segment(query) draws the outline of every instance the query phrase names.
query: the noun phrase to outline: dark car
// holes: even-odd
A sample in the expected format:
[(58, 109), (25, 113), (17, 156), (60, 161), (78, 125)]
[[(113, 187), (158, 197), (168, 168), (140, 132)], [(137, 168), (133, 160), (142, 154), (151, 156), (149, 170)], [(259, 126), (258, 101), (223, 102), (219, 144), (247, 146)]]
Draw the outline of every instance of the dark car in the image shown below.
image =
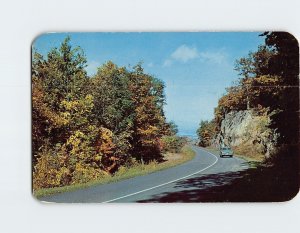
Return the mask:
[(221, 147), (220, 150), (220, 157), (229, 156), (229, 157), (233, 157), (233, 152), (231, 148), (227, 146), (225, 147)]

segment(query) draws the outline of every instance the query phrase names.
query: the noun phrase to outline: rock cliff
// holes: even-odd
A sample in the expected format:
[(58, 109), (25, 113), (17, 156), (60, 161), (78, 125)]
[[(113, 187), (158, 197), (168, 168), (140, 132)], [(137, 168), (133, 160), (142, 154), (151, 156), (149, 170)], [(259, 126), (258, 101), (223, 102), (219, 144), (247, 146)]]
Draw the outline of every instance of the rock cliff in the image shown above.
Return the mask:
[(251, 157), (259, 157), (262, 159), (270, 156), (275, 150), (275, 146), (277, 141), (278, 135), (275, 130), (271, 129), (269, 126), (271, 122), (270, 116), (266, 114), (258, 115), (252, 110), (246, 110), (242, 111), (233, 111), (226, 114), (222, 122), (220, 131), (217, 135), (213, 140), (212, 144), (217, 147), (218, 147), (222, 144), (228, 145), (232, 147), (236, 153)]

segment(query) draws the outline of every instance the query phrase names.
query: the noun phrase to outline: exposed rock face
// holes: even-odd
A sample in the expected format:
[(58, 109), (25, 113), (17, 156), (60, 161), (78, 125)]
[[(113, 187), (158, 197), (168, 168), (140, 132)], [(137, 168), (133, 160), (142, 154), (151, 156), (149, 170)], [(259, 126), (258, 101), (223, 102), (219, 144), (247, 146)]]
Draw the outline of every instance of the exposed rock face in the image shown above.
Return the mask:
[(232, 147), (237, 149), (240, 153), (244, 153), (245, 155), (258, 154), (262, 156), (269, 157), (274, 151), (278, 136), (276, 132), (268, 127), (271, 122), (269, 115), (259, 115), (255, 114), (252, 110), (245, 110), (243, 111), (233, 111), (225, 115), (225, 117), (221, 124), (221, 130), (219, 134), (214, 138), (213, 143), (214, 146), (218, 147), (222, 144), (228, 145)]

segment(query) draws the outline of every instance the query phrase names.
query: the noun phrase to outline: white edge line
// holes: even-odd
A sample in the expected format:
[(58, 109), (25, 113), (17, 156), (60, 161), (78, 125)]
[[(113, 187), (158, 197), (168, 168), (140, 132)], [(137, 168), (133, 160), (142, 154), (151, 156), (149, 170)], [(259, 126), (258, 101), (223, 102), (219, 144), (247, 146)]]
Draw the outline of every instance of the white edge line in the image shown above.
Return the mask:
[(167, 185), (174, 182), (185, 179), (201, 172), (202, 172), (215, 165), (218, 161), (219, 160), (218, 157), (210, 152), (207, 151), (200, 148), (199, 149), (208, 153), (214, 156), (216, 159), (213, 164), (212, 164), (205, 168), (193, 173), (188, 175), (171, 181), (149, 188), (133, 193), (123, 196), (117, 198), (102, 202), (103, 203), (109, 203), (118, 200), (128, 197), (136, 195), (153, 189), (161, 187), (165, 185)]

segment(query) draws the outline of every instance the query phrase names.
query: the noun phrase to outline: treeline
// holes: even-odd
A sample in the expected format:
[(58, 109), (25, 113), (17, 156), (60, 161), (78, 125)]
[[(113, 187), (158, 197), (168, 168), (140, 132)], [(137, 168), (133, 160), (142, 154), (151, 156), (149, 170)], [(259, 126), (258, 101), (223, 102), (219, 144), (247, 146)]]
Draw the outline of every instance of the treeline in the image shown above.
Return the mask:
[(206, 120), (207, 121), (201, 121), (198, 130), (197, 128), (197, 133), (199, 140), (199, 146), (206, 147), (211, 145), (211, 141), (215, 136), (217, 132), (216, 129), (216, 124), (214, 120), (210, 121)]
[(164, 82), (144, 72), (141, 64), (137, 64), (132, 70), (118, 66), (112, 62), (108, 62), (98, 68), (96, 75), (89, 78), (86, 71), (87, 62), (82, 49), (78, 47), (72, 49), (69, 37), (64, 40), (60, 48), (52, 48), (44, 59), (36, 50), (32, 56), (32, 141), (33, 163), (33, 189), (55, 187), (86, 182), (97, 179), (105, 173), (112, 174), (117, 171), (120, 166), (128, 166), (134, 162), (146, 163), (155, 160), (159, 161), (162, 157), (161, 152), (165, 150), (164, 145), (169, 145), (169, 138), (175, 135), (177, 129), (175, 123), (167, 123), (164, 114), (163, 107), (165, 103), (164, 88)]
[(268, 114), (271, 118), (271, 125), (268, 126), (276, 131), (279, 135), (277, 147), (284, 145), (297, 145), (299, 141), (299, 49), (297, 40), (291, 34), (284, 32), (265, 32), (259, 36), (265, 37), (265, 44), (258, 47), (257, 51), (249, 53), (247, 56), (240, 59), (236, 62), (235, 70), (239, 72), (240, 78), (233, 86), (226, 89), (226, 94), (219, 99), (218, 105), (215, 109), (215, 118), (210, 122), (201, 122), (200, 127), (197, 132), (200, 139), (200, 145), (205, 146), (209, 145), (211, 141), (220, 130), (221, 123), (227, 113), (234, 110), (238, 111), (242, 110), (251, 109), (258, 114)]

